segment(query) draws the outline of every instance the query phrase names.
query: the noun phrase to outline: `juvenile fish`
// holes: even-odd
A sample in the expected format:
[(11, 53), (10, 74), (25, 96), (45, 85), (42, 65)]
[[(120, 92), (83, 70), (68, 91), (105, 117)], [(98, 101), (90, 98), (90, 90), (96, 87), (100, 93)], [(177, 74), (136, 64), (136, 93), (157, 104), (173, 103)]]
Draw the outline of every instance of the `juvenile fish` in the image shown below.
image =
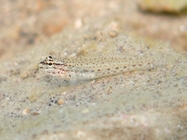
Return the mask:
[(149, 55), (126, 55), (124, 56), (120, 55), (116, 56), (110, 55), (104, 55), (100, 56), (92, 56), (72, 57), (65, 57), (61, 59), (57, 59), (51, 56), (45, 57), (47, 58), (39, 63), (40, 68), (45, 70), (48, 73), (55, 76), (61, 77), (65, 80), (86, 80), (98, 78), (106, 76), (114, 75), (126, 72), (133, 71), (144, 70), (148, 70), (160, 67), (160, 66), (164, 65), (164, 60), (160, 60), (157, 56), (153, 57)]

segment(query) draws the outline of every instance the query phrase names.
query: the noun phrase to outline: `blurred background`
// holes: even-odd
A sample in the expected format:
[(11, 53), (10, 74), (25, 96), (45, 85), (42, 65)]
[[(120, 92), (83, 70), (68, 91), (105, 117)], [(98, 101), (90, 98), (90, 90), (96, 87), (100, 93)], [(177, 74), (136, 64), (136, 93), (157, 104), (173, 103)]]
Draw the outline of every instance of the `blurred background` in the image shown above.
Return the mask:
[(95, 19), (115, 19), (119, 24), (119, 30), (125, 32), (153, 40), (167, 42), (177, 51), (187, 51), (187, 18), (186, 14), (187, 4), (187, 0), (149, 0), (101, 0), (97, 1), (91, 0), (35, 0), (30, 1), (20, 0), (1, 0), (0, 3), (0, 61), (8, 60), (20, 52), (25, 51), (29, 49), (36, 44), (41, 42), (60, 32), (69, 28), (77, 30), (82, 27), (87, 26), (89, 22), (100, 21)]

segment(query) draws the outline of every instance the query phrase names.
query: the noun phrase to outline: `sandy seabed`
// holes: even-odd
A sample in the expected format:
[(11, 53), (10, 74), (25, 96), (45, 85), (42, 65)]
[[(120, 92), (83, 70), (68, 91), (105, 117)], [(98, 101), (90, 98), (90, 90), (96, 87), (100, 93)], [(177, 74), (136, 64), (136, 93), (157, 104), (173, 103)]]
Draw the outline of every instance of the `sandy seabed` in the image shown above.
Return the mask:
[[(0, 58), (1, 63), (0, 70), (0, 139), (50, 139), (77, 139), (84, 140), (127, 139), (155, 140), (160, 139), (167, 140), (185, 140), (187, 136), (186, 123), (186, 106), (187, 76), (186, 72), (187, 68), (187, 56), (185, 52), (175, 52), (172, 48), (179, 51), (185, 50), (185, 22), (187, 17), (175, 15), (155, 15), (152, 13), (144, 13), (138, 9), (136, 1), (111, 1), (89, 2), (79, 1), (63, 2), (57, 1), (53, 2), (35, 1), (24, 6), (21, 0), (16, 3), (15, 9), (8, 8), (4, 10), (4, 15), (9, 14), (15, 10), (15, 13), (8, 20), (1, 19), (3, 29), (1, 29)], [(48, 75), (39, 69), (38, 63), (50, 55), (57, 57), (71, 56), (94, 55), (100, 56), (101, 54), (110, 55), (145, 55), (149, 54), (150, 60), (154, 58), (155, 69), (128, 72), (101, 78), (83, 81), (71, 82), (55, 77)], [(61, 11), (62, 14), (57, 15), (61, 6), (66, 9)], [(18, 7), (22, 7), (23, 13), (17, 10)], [(161, 43), (155, 39), (165, 41), (168, 43)], [(56, 10), (50, 7), (56, 5)], [(17, 15), (24, 20), (18, 20)], [(49, 22), (53, 19), (55, 24)], [(145, 64), (151, 62), (145, 60)], [(10, 22), (15, 20), (14, 25)]]

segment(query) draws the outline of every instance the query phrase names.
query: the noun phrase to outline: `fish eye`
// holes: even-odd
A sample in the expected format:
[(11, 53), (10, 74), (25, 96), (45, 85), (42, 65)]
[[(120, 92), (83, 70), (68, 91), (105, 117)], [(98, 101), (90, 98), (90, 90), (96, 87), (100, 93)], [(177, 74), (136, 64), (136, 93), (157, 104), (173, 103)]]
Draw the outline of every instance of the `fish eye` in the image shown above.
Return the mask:
[(48, 58), (52, 59), (52, 56), (48, 56)]

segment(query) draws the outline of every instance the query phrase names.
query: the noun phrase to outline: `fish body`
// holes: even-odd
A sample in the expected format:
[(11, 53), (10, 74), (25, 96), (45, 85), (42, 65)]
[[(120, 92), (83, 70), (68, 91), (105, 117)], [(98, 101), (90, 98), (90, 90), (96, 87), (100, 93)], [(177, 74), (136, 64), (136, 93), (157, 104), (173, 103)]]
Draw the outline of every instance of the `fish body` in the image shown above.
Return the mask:
[(156, 68), (164, 64), (163, 60), (159, 60), (159, 58), (155, 57), (151, 57), (148, 55), (124, 55), (126, 56), (118, 55), (117, 56), (111, 55), (102, 55), (100, 56), (91, 56), (71, 57), (65, 57), (61, 59), (57, 59), (51, 56), (46, 57), (46, 59), (41, 62), (40, 62), (39, 66), (47, 72), (52, 75), (60, 77), (66, 80), (86, 80), (98, 78), (107, 76), (114, 75), (131, 71), (146, 70), (148, 70)]

